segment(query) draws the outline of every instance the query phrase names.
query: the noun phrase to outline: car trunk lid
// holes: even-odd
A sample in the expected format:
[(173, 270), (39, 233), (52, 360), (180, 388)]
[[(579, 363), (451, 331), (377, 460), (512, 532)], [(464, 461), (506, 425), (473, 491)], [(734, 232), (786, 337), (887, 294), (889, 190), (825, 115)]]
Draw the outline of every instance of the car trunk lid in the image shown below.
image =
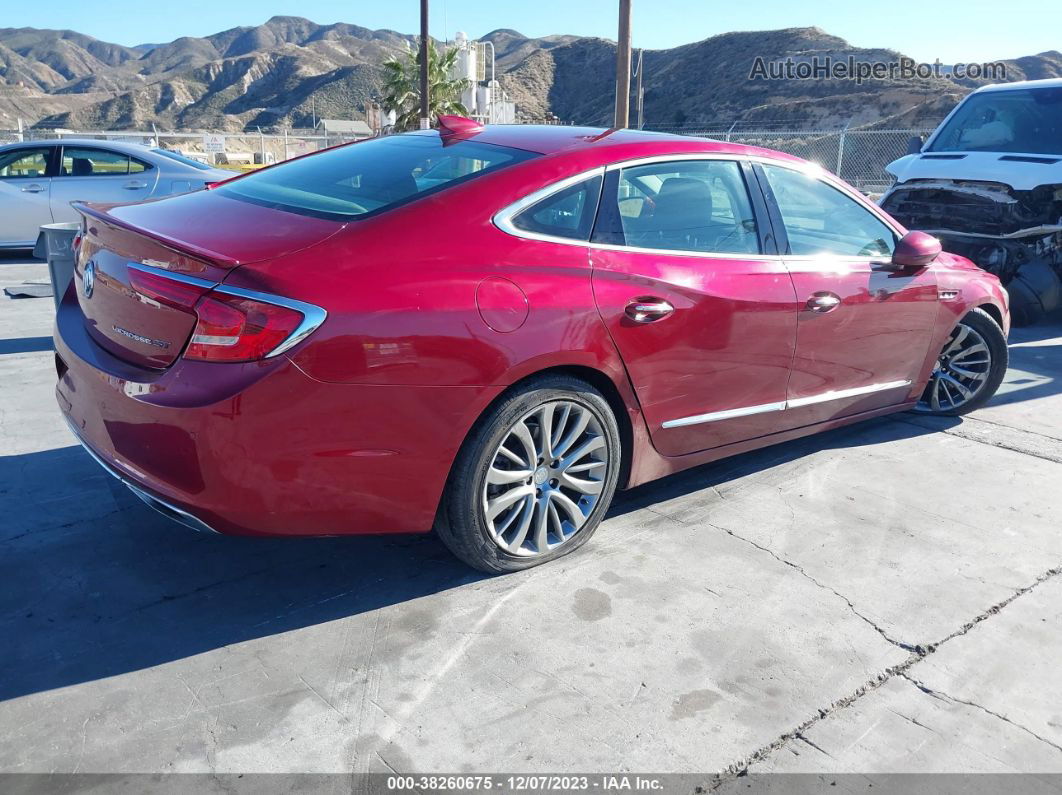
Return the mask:
[(200, 298), (242, 264), (284, 255), (319, 242), (342, 228), (338, 223), (312, 219), (219, 197), (195, 202), (179, 202), (190, 197), (178, 197), (164, 201), (113, 207), (75, 203), (75, 208), (84, 216), (84, 229), (75, 267), (74, 285), (89, 335), (105, 350), (126, 362), (149, 369), (163, 369), (171, 365), (183, 352), (198, 322), (194, 306)]

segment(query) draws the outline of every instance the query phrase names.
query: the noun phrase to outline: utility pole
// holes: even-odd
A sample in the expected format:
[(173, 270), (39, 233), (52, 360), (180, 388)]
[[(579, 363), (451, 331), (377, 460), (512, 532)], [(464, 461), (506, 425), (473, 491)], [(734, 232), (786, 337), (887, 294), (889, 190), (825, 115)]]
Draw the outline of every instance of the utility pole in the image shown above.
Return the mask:
[(430, 129), (429, 103), (429, 0), (421, 0), (421, 10), (420, 73), (420, 129)]
[(629, 126), (630, 74), (631, 60), (631, 6), (632, 0), (619, 0), (619, 24), (617, 50), (616, 97), (614, 128), (621, 129)]

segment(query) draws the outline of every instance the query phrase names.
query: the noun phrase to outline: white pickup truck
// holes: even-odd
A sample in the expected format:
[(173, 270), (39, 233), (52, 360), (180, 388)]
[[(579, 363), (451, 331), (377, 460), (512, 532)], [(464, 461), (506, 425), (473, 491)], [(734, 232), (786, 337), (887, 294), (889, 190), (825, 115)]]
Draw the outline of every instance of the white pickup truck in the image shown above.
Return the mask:
[(981, 267), (1000, 276), (1010, 293), (1012, 317), (1017, 325), (1029, 325), (1062, 304), (1062, 78), (986, 86), (968, 95), (947, 117), (924, 144), (912, 146), (912, 153), (891, 163), (886, 170), (897, 180), (880, 201), (881, 206), (909, 228), (928, 232), (940, 238), (946, 250), (968, 257)]

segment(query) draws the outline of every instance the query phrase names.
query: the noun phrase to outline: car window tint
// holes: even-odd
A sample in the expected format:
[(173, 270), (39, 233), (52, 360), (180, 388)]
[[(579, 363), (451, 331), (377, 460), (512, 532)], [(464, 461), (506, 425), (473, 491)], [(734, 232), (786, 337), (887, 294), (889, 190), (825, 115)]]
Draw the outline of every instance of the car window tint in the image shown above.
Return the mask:
[(601, 176), (595, 176), (552, 194), (522, 211), (512, 219), (513, 225), (522, 230), (538, 234), (588, 241), (593, 224), (601, 188)]
[(252, 173), (217, 187), (218, 194), (277, 209), (340, 221), (355, 220), (369, 216), (536, 156), (531, 152), (467, 140), (448, 140), (436, 133), (391, 136), (335, 148)]
[(731, 253), (754, 254), (760, 251), (756, 221), (739, 165), (735, 161), (715, 160), (691, 160), (645, 165), (623, 169), (618, 180), (616, 200), (619, 218), (619, 240), (609, 241), (640, 248), (679, 250), (723, 254)]
[(21, 149), (0, 154), (0, 178), (29, 178), (45, 176), (50, 152), (46, 149), (37, 149), (31, 150)]
[(891, 256), (897, 239), (892, 230), (869, 210), (839, 190), (816, 178), (791, 169), (764, 165), (768, 181), (777, 203), (789, 241), (789, 253), (796, 255), (829, 254), (855, 256)]
[(152, 167), (130, 156), (129, 163), (129, 168), (128, 173), (132, 174), (135, 173), (143, 173)]
[[(124, 175), (130, 173), (130, 156), (121, 153), (91, 148), (64, 147), (60, 175), (80, 177)], [(142, 165), (135, 171), (144, 171)]]

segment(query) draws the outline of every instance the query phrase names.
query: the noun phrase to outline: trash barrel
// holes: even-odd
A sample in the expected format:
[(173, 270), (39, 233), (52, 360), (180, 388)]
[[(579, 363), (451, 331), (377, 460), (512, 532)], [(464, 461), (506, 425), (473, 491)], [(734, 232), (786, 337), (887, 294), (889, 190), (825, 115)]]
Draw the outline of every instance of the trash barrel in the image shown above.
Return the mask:
[(34, 256), (47, 260), (53, 292), (53, 300), (57, 308), (72, 279), (74, 267), (73, 241), (82, 224), (73, 222), (45, 224), (41, 226), (39, 236), (34, 249)]

